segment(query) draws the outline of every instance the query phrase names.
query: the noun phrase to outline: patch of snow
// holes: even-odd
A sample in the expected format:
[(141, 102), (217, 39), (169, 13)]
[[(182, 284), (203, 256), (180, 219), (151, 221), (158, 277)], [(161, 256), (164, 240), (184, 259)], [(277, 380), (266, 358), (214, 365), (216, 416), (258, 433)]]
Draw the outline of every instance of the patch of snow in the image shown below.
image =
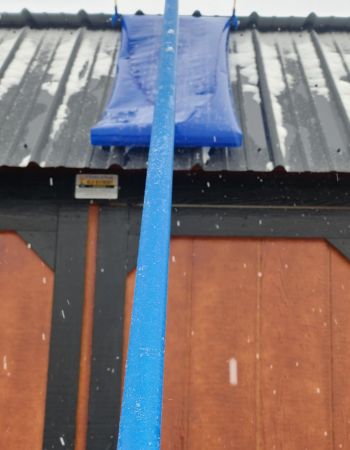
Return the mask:
[(286, 140), (288, 132), (284, 125), (283, 112), (282, 106), (280, 100), (281, 95), (286, 92), (287, 86), (284, 79), (281, 62), (276, 47), (271, 43), (264, 43), (263, 37), (261, 39), (261, 50), (264, 62), (268, 87), (272, 105), (278, 138), (282, 155), (285, 159), (287, 153)]
[[(55, 139), (63, 124), (67, 122), (69, 111), (69, 103), (72, 96), (82, 91), (86, 87), (89, 77), (91, 66), (93, 62), (93, 51), (91, 47), (91, 44), (88, 39), (83, 40), (73, 64), (72, 68), (65, 87), (65, 92), (61, 103), (57, 110), (56, 115), (53, 121), (50, 137), (53, 141)], [(65, 66), (67, 62), (67, 53), (64, 60), (57, 58), (55, 64), (57, 65), (50, 69), (52, 76), (50, 83), (46, 85), (46, 89), (51, 93), (56, 90)], [(72, 40), (63, 44), (63, 48), (72, 48), (74, 42)], [(63, 50), (60, 50), (60, 55)]]
[[(102, 39), (101, 46), (97, 54), (94, 63), (94, 57), (98, 43), (97, 34), (90, 32), (83, 40), (76, 57), (67, 81), (63, 98), (54, 118), (51, 130), (50, 139), (55, 139), (63, 124), (66, 123), (69, 115), (69, 104), (71, 97), (85, 89), (90, 77), (98, 81), (100, 78), (109, 76), (111, 65), (114, 64), (115, 46), (115, 33), (105, 33), (104, 39)], [(44, 83), (42, 88), (51, 95), (55, 95), (67, 64), (67, 60), (73, 49), (76, 38), (76, 33), (68, 38), (64, 39), (58, 48), (54, 59), (48, 71), (48, 80)]]
[(18, 37), (18, 33), (13, 34), (11, 33), (7, 33), (0, 43), (0, 67), (3, 65), (15, 43)]
[(272, 161), (270, 161), (266, 163), (266, 170), (269, 171), (273, 171), (274, 169), (274, 165)]
[(29, 154), (23, 158), (19, 164), (19, 167), (27, 167), (31, 157), (31, 155)]
[(202, 154), (203, 164), (206, 165), (210, 159), (210, 155), (209, 153), (211, 148), (209, 147), (203, 147), (202, 150)]
[[(234, 34), (230, 39), (229, 66), (230, 72), (229, 70), (230, 77), (232, 82), (237, 82), (237, 71), (238, 69), (241, 76), (243, 93), (249, 93), (253, 94), (253, 98), (257, 103), (261, 103), (261, 99), (258, 84), (259, 78), (256, 64), (255, 53), (253, 45), (251, 32), (237, 38)], [(234, 44), (236, 44), (237, 53), (234, 52)]]
[[(114, 67), (114, 72), (116, 69), (116, 65), (115, 63), (118, 59), (118, 54), (120, 47), (120, 39), (118, 39), (117, 46), (117, 55), (116, 52), (116, 37), (114, 32), (106, 32), (101, 44), (91, 76), (93, 80), (94, 79), (98, 80), (109, 75), (112, 64)], [(96, 44), (96, 40), (95, 43), (91, 42), (92, 51), (94, 51), (93, 48)]]
[(325, 97), (328, 101), (330, 98), (330, 94), (321, 66), (320, 61), (317, 55), (314, 45), (311, 41), (309, 33), (303, 33), (301, 39), (297, 43), (297, 48), (302, 65), (305, 72), (306, 78), (310, 89), (313, 94)]
[(42, 85), (42, 89), (48, 93), (53, 96), (55, 95), (60, 82), (67, 65), (67, 61), (72, 51), (76, 37), (76, 33), (72, 35), (68, 35), (62, 39), (57, 49), (53, 60), (49, 68), (46, 76), (47, 80)]
[[(321, 35), (320, 40), (324, 55), (329, 67), (330, 67), (333, 78), (340, 97), (347, 113), (349, 120), (350, 118), (350, 79), (347, 70), (350, 72), (350, 49), (343, 45), (342, 38), (334, 35), (334, 42), (324, 38)], [(339, 44), (337, 50), (335, 43)], [(338, 48), (341, 52), (340, 54)]]

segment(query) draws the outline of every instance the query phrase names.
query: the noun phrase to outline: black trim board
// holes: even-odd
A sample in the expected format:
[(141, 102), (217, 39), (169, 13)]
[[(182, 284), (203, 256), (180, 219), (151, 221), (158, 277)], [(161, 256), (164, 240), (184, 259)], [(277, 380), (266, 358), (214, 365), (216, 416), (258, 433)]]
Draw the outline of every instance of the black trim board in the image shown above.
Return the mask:
[(44, 201), (24, 200), (11, 200), (7, 197), (0, 206), (0, 231), (32, 231), (37, 232), (42, 231), (49, 232), (47, 231), (56, 232), (57, 228), (57, 221), (58, 209), (56, 203)]
[[(208, 206), (198, 207), (174, 206), (172, 217), (172, 236), (244, 237), (267, 237), (276, 238), (280, 237), (299, 238), (329, 238), (350, 239), (350, 209), (318, 208), (305, 208), (233, 207), (212, 207)], [(141, 220), (141, 208), (130, 208), (130, 234), (138, 236)]]
[(88, 205), (74, 205), (61, 207), (59, 213), (56, 258), (56, 266), (50, 349), (45, 424), (43, 450), (62, 449), (74, 449), (76, 415), (80, 361), (80, 354), (82, 323), (82, 317), (84, 298), (85, 263), (87, 230)]
[(42, 260), (44, 262), (53, 270), (55, 270), (56, 239), (56, 232), (32, 231), (24, 231), (18, 230), (17, 232), (27, 244), (31, 246), (32, 250), (36, 252)]
[[(240, 173), (195, 171), (186, 173), (182, 172), (174, 172), (173, 204), (187, 205), (218, 205), (227, 206), (236, 205), (297, 206), (328, 206), (339, 207), (350, 206), (350, 174), (325, 173), (321, 174), (297, 174), (281, 172), (263, 173), (244, 172)], [(36, 214), (28, 213), (28, 220), (32, 216), (34, 220), (32, 229), (40, 230), (34, 226), (45, 227), (47, 220), (54, 231), (55, 227), (50, 221), (50, 208), (56, 218), (57, 212), (56, 202), (69, 201), (77, 202), (74, 198), (75, 176), (78, 171), (62, 169), (12, 169), (0, 170), (0, 197), (2, 201), (1, 208), (9, 217), (8, 223), (13, 224), (12, 220), (21, 221), (22, 225), (18, 229), (26, 229), (26, 222), (23, 217), (28, 204), (36, 204)], [(119, 199), (113, 203), (122, 205), (139, 204), (143, 202), (145, 183), (145, 171), (122, 171), (117, 169), (112, 171), (84, 170), (84, 173), (114, 173), (119, 175), (120, 192)], [(49, 214), (45, 217), (45, 208)], [(13, 209), (18, 206), (17, 212)]]
[[(172, 236), (234, 237), (281, 238), (304, 238), (315, 239), (319, 238), (326, 239), (332, 246), (338, 250), (350, 261), (350, 209), (322, 208), (286, 208), (280, 207), (274, 208), (260, 207), (212, 207), (208, 206), (196, 207), (179, 206), (173, 208), (172, 221)], [(127, 265), (129, 273), (136, 267), (138, 242), (142, 211), (141, 207), (130, 207), (129, 211), (130, 223), (130, 230), (128, 238), (128, 250)]]
[(19, 200), (13, 201), (7, 199), (2, 201), (0, 208), (0, 232), (16, 232), (38, 255), (53, 271), (54, 267), (56, 245), (57, 220), (58, 212), (58, 207), (45, 201), (31, 201)]
[(349, 261), (350, 261), (350, 239), (337, 239), (331, 238), (326, 240), (337, 250)]
[(100, 210), (99, 235), (95, 295), (94, 326), (92, 352), (92, 364), (89, 407), (89, 420), (87, 444), (87, 450), (114, 450), (117, 444), (118, 422), (121, 398), (122, 347), (123, 343), (123, 324), (124, 314), (127, 249), (128, 223), (128, 208), (121, 208), (102, 206)]

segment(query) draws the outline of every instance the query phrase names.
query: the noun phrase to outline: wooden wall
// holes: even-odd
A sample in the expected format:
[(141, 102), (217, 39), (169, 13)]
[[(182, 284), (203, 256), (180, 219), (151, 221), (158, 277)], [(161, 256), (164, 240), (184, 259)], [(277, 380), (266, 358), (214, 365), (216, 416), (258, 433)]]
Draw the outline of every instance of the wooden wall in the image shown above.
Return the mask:
[[(347, 327), (350, 315), (350, 263), (324, 240), (281, 239), (173, 238), (171, 253), (162, 450), (204, 450), (208, 449), (259, 450), (330, 450), (350, 448), (350, 334)], [(46, 414), (45, 405), (47, 387), (55, 276), (53, 271), (17, 233), (1, 232), (0, 237), (0, 281), (1, 291), (0, 312), (2, 323), (0, 330), (0, 448), (42, 450)], [(97, 392), (110, 397), (109, 391), (104, 391), (104, 382), (92, 374), (94, 360), (101, 352), (93, 349), (93, 338), (102, 346), (98, 333), (93, 336), (94, 311), (100, 313), (100, 303), (94, 304), (94, 299), (106, 296), (104, 277), (109, 266), (98, 252), (98, 210), (90, 207), (83, 272), (87, 274), (83, 288), (79, 290), (84, 308), (76, 313), (84, 318), (81, 333), (79, 375), (77, 386), (76, 422), (71, 432), (70, 445), (55, 436), (53, 448), (98, 449), (104, 437), (88, 432), (89, 414), (101, 415), (100, 409), (91, 407)], [(131, 313), (134, 276), (132, 272), (127, 281), (124, 334), (126, 339)], [(110, 236), (115, 234), (114, 223), (107, 214), (101, 226), (110, 226)], [(95, 277), (101, 278), (96, 298)], [(92, 391), (93, 382), (100, 388)], [(100, 240), (106, 235), (103, 227)], [(114, 308), (114, 299), (107, 303)], [(55, 314), (62, 315), (61, 308)]]
[[(179, 239), (172, 241), (164, 401), (163, 434), (162, 450), (204, 450), (221, 449), (244, 450), (311, 450), (350, 449), (350, 334), (348, 324), (350, 316), (350, 264), (323, 240), (251, 239)], [(134, 279), (134, 273), (129, 276), (127, 288), (126, 317), (130, 317)], [(127, 337), (129, 320), (125, 320), (125, 333)]]
[(0, 310), (1, 323), (0, 330), (0, 355), (1, 359), (0, 378), (0, 448), (5, 450), (26, 449), (38, 450), (42, 448), (44, 424), (46, 391), (50, 338), (54, 275), (51, 269), (46, 266), (27, 244), (16, 233), (0, 233), (0, 287), (1, 291)]

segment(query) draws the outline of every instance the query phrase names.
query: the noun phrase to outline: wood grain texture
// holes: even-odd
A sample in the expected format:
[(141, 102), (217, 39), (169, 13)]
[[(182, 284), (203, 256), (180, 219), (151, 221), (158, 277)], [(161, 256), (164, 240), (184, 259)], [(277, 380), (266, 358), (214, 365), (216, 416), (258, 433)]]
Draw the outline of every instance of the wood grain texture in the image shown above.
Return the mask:
[(165, 363), (164, 375), (165, 379), (163, 397), (162, 450), (174, 450), (183, 448), (187, 441), (188, 425), (188, 404), (190, 400), (190, 396), (188, 380), (190, 368), (191, 342), (191, 298), (193, 243), (192, 239), (173, 239), (171, 244), (170, 257), (168, 311)]
[(261, 403), (261, 449), (270, 449), (298, 450), (306, 448), (312, 450), (324, 450), (332, 448), (332, 421), (330, 381), (331, 377), (331, 366), (329, 310), (329, 257), (327, 244), (323, 241), (314, 241), (270, 240), (261, 242), (261, 308), (260, 312), (261, 328), (261, 350), (260, 361), (261, 387), (260, 391)]
[(0, 312), (1, 321), (0, 334), (0, 353), (1, 357), (0, 376), (0, 449), (17, 450), (22, 449), (41, 450), (43, 435), (50, 335), (53, 288), (54, 277), (53, 273), (26, 244), (20, 237), (13, 233), (0, 233), (0, 281), (1, 289)]
[[(226, 239), (195, 239), (194, 246), (192, 287), (191, 353), (190, 388), (190, 397), (188, 421), (189, 432), (187, 445), (194, 450), (207, 450), (215, 448), (224, 448), (237, 450), (255, 448), (255, 375), (255, 320), (257, 285), (257, 241)], [(233, 357), (238, 363), (238, 386), (230, 385), (229, 361)]]

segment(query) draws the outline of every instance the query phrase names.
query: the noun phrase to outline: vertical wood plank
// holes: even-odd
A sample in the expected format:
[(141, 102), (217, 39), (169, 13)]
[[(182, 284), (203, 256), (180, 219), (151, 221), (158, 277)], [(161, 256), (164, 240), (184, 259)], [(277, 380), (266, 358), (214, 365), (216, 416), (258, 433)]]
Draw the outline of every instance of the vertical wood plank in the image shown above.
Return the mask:
[[(256, 241), (247, 239), (238, 240), (232, 239), (196, 239), (194, 247), (192, 302), (191, 356), (189, 424), (188, 448), (192, 450), (204, 450), (226, 448), (234, 450), (252, 449), (256, 447), (255, 398), (256, 370), (255, 366), (256, 354), (255, 347), (257, 280), (258, 262)], [(230, 384), (229, 360), (236, 360), (238, 369), (237, 385)], [(234, 379), (233, 373), (230, 380)]]
[(332, 313), (333, 368), (334, 429), (334, 449), (346, 449), (350, 448), (350, 347), (350, 333), (349, 329), (350, 309), (350, 263), (334, 249), (330, 248), (331, 256), (331, 273), (332, 287), (331, 294), (333, 310)]
[(163, 408), (162, 435), (162, 450), (176, 450), (184, 448), (187, 437), (188, 403), (190, 396), (189, 376), (190, 338), (192, 272), (193, 247), (193, 239), (173, 239), (171, 243), (170, 259), (168, 308), (167, 315), (166, 348), (165, 358)]
[[(192, 267), (193, 239), (173, 239), (171, 243), (169, 274), (169, 293), (167, 319), (167, 330), (165, 359), (162, 433), (162, 450), (174, 450), (185, 448), (187, 438), (189, 379), (190, 336)], [(125, 366), (128, 344), (130, 323), (135, 282), (135, 270), (128, 275), (126, 290), (125, 315), (123, 349), (123, 368)]]
[(48, 365), (54, 274), (27, 245), (20, 237), (13, 233), (0, 233), (0, 280), (1, 290), (0, 313), (1, 318), (0, 341), (0, 448), (8, 450), (30, 449), (35, 450), (41, 450), (44, 426), (46, 389)]
[(261, 448), (265, 449), (302, 450), (328, 450), (332, 448), (332, 423), (331, 366), (329, 288), (329, 255), (327, 245), (324, 241), (282, 240), (267, 240), (262, 243), (261, 282), (261, 345), (260, 363), (261, 383)]

